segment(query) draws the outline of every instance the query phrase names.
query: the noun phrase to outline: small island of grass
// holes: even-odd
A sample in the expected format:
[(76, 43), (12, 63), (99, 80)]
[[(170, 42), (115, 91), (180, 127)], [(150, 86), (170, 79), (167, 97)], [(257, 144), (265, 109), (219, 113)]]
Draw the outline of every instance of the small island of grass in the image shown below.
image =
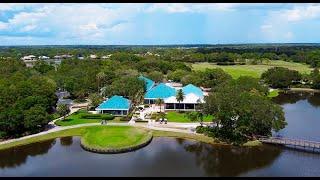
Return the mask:
[(82, 137), (81, 142), (81, 146), (86, 150), (94, 152), (103, 153), (119, 153), (136, 150), (146, 145), (151, 142), (152, 138), (152, 133), (146, 129), (136, 128), (128, 126), (98, 126), (94, 127), (88, 127), (86, 133)]

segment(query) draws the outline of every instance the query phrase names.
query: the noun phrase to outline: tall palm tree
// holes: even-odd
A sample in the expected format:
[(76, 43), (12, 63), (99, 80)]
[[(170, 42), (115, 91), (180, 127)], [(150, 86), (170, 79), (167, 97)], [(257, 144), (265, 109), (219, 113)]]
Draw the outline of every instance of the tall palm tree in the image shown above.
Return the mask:
[(180, 104), (184, 99), (184, 94), (182, 90), (183, 89), (179, 89), (177, 92), (176, 96), (176, 100), (177, 100), (179, 104), (179, 108), (180, 108)]
[(160, 113), (161, 111), (161, 107), (164, 102), (164, 100), (159, 98), (157, 100), (156, 98), (156, 103), (155, 101), (156, 105), (160, 106)]
[(100, 90), (101, 83), (105, 78), (106, 76), (104, 72), (99, 72), (96, 76), (96, 78), (98, 82), (98, 94)]

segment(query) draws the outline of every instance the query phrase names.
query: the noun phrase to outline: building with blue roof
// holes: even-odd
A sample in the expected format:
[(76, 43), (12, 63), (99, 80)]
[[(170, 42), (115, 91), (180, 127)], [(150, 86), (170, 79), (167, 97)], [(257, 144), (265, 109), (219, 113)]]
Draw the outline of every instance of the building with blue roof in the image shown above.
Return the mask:
[(156, 83), (154, 81), (141, 75), (138, 77), (138, 78), (145, 81), (146, 87), (146, 91), (150, 90), (154, 85)]
[(188, 84), (188, 85), (183, 87), (182, 89), (183, 93), (187, 95), (188, 94), (192, 93), (200, 97), (203, 97), (204, 95), (203, 91), (198, 87), (193, 85), (194, 84)]
[(176, 94), (176, 89), (172, 87), (168, 86), (163, 83), (161, 83), (156, 86), (155, 86), (145, 93), (144, 100), (145, 104), (154, 104), (156, 99), (164, 99), (173, 96), (177, 95)]
[(131, 106), (131, 103), (129, 99), (123, 98), (125, 97), (115, 95), (105, 101), (99, 105), (96, 109), (99, 113), (109, 113), (109, 114), (121, 116), (126, 115), (129, 113), (129, 110)]

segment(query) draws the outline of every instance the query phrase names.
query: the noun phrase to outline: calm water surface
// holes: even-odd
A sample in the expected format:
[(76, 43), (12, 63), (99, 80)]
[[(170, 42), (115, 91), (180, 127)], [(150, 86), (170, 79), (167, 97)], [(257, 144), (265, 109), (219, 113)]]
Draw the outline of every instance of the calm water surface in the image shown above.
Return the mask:
[[(225, 146), (215, 146), (198, 142), (172, 138), (155, 138), (148, 146), (134, 152), (110, 155), (91, 153), (83, 150), (80, 146), (80, 139), (77, 137), (66, 137), (6, 150), (0, 152), (0, 176), (320, 176), (320, 154), (315, 154), (297, 151), (276, 146), (265, 145), (257, 148), (244, 148)], [(273, 100), (282, 105), (285, 111), (285, 115), (289, 125), (283, 130), (275, 134), (282, 136), (316, 140), (320, 141), (320, 134), (319, 130), (320, 122), (320, 95), (313, 96), (309, 94), (301, 94), (297, 94), (281, 95)]]

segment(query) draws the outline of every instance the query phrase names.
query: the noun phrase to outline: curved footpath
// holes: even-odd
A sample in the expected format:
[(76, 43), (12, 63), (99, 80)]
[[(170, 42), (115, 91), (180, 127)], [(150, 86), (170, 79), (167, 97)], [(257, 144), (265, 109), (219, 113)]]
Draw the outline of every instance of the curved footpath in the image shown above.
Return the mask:
[[(102, 125), (99, 123), (90, 123), (86, 124), (82, 124), (70, 126), (60, 127), (62, 126), (56, 126), (53, 128), (49, 130), (35, 134), (30, 135), (19, 138), (7, 140), (7, 141), (0, 142), (0, 145), (18, 141), (30, 138), (47, 134), (54, 132), (60, 131), (68, 129), (76, 128), (81, 127), (91, 126)], [(179, 129), (168, 127), (157, 127), (152, 125), (137, 123), (130, 125), (127, 123), (109, 123), (105, 125), (102, 126), (109, 126), (107, 125), (118, 126), (129, 126), (142, 127), (154, 130), (167, 131), (177, 132), (186, 133), (195, 133), (189, 130)], [(175, 124), (177, 127), (177, 123), (172, 123)], [(180, 124), (183, 126), (183, 123)]]
[(320, 90), (318, 89), (304, 88), (290, 88), (289, 91), (297, 91), (312, 92), (320, 92)]

